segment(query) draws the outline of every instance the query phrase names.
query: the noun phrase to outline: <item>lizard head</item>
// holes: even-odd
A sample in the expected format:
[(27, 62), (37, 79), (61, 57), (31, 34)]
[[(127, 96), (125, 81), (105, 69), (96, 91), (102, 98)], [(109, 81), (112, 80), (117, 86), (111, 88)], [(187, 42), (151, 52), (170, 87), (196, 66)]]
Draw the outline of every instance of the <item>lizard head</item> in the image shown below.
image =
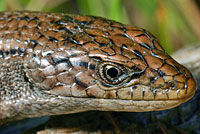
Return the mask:
[[(48, 90), (49, 93), (63, 96), (87, 98), (96, 98), (99, 100), (116, 101), (126, 100), (141, 106), (134, 109), (133, 107), (129, 110), (125, 108), (123, 109), (127, 111), (147, 111), (167, 109), (174, 107), (192, 98), (196, 90), (196, 82), (190, 72), (183, 66), (178, 63), (167, 54), (153, 35), (143, 29), (126, 25), (116, 22), (100, 18), (91, 18), (85, 19), (84, 17), (78, 16), (76, 22), (91, 19), (89, 24), (84, 26), (77, 25), (79, 32), (68, 36), (65, 40), (58, 43), (58, 49), (52, 53), (48, 54), (50, 46), (48, 43), (48, 50), (44, 45), (42, 53), (43, 56), (40, 63), (35, 60), (36, 65), (32, 65), (32, 67), (40, 65), (40, 70), (33, 71), (28, 73), (30, 80), (38, 87), (43, 90)], [(27, 61), (35, 61), (29, 59), (34, 57), (30, 55)], [(70, 27), (70, 23), (68, 22), (68, 26)], [(31, 65), (29, 62), (27, 65)]]
[[(122, 28), (127, 30), (125, 30), (124, 34), (111, 34), (109, 37), (113, 44), (108, 47), (103, 46), (99, 49), (90, 51), (89, 55), (93, 57), (101, 55), (102, 58), (97, 66), (97, 72), (100, 79), (98, 84), (100, 88), (105, 91), (104, 98), (123, 99), (130, 100), (134, 100), (140, 102), (144, 101), (161, 102), (167, 102), (161, 104), (165, 107), (154, 108), (150, 107), (147, 111), (153, 110), (159, 110), (173, 107), (187, 101), (193, 97), (195, 93), (196, 89), (196, 82), (191, 74), (188, 69), (178, 63), (168, 55), (165, 51), (160, 45), (156, 38), (151, 34), (145, 30), (135, 27), (126, 27)], [(96, 53), (97, 50), (100, 53)]]

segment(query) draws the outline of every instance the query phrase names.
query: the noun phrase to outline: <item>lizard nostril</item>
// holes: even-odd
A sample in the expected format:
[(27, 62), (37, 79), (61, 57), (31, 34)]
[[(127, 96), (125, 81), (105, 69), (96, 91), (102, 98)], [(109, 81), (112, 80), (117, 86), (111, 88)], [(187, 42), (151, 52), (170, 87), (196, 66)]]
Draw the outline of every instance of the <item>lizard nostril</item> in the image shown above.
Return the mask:
[(170, 83), (169, 81), (167, 85), (168, 89), (175, 89), (176, 85), (173, 81), (170, 81)]

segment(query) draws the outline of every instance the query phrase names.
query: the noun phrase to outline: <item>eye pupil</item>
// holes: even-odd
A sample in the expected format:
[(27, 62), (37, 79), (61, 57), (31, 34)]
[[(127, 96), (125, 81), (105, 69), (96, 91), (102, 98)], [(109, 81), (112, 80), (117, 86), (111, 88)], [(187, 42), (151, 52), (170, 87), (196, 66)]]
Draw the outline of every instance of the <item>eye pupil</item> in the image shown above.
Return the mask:
[(119, 72), (118, 71), (116, 68), (112, 67), (113, 68), (109, 68), (107, 71), (107, 75), (108, 75), (112, 78), (113, 78), (117, 77)]

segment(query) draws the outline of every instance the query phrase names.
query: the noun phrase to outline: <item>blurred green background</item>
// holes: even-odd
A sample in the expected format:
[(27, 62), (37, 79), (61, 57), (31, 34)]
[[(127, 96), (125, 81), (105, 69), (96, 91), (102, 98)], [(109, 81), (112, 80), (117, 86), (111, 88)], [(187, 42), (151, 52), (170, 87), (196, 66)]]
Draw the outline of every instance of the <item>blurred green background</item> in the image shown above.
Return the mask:
[(105, 17), (110, 19), (119, 21), (123, 23), (134, 25), (141, 27), (146, 29), (155, 35), (166, 50), (166, 51), (170, 53), (187, 45), (193, 45), (198, 43), (200, 39), (200, 29), (199, 25), (200, 19), (200, 1), (196, 0), (134, 0), (0, 0), (0, 11), (17, 10), (32, 10), (37, 11), (56, 12), (60, 12), (78, 14), (83, 14), (99, 16)]
[[(92, 15), (104, 17), (114, 20), (119, 21), (126, 24), (135, 25), (144, 28), (154, 34), (168, 53), (172, 53), (172, 52), (181, 48), (185, 46), (198, 44), (200, 39), (200, 0), (0, 0), (0, 11), (23, 10), (43, 11), (48, 12), (58, 12), (78, 14), (88, 15)], [(41, 121), (36, 120), (33, 124), (41, 123)], [(22, 124), (27, 127), (32, 125), (26, 123)], [(14, 132), (12, 133), (17, 133), (16, 129), (12, 128)], [(17, 124), (12, 127), (20, 128)], [(48, 119), (44, 119), (45, 122)]]

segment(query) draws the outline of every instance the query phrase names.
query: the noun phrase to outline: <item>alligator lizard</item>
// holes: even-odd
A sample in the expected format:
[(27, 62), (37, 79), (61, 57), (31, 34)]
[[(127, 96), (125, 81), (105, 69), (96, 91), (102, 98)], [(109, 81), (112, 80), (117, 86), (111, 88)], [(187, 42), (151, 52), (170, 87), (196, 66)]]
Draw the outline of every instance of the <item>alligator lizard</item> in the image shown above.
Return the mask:
[(196, 90), (196, 82), (190, 72), (184, 67), (171, 58), (160, 45), (156, 38), (146, 30), (133, 26), (123, 24), (100, 17), (50, 13), (22, 11), (23, 12), (0, 12), (0, 109), (0, 120), (1, 124), (12, 120), (22, 119), (28, 117), (35, 117), (48, 115), (65, 114), (91, 110), (112, 111), (125, 111), (134, 112), (157, 111), (171, 108), (181, 104), (192, 98)]

